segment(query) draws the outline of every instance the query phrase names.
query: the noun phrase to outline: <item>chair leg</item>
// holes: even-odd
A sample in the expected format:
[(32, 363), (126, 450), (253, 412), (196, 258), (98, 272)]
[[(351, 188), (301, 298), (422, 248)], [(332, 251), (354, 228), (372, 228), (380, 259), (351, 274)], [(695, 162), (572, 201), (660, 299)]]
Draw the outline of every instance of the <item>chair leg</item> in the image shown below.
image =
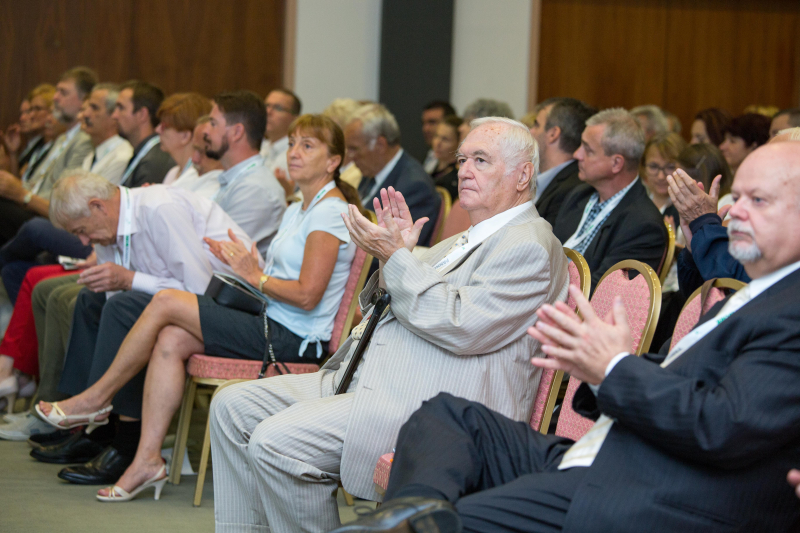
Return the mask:
[(189, 376), (186, 382), (184, 396), (181, 406), (176, 436), (171, 463), (170, 472), (170, 480), (172, 484), (176, 485), (180, 483), (184, 452), (186, 448), (191, 417), (197, 385), (193, 378)]
[(348, 506), (354, 506), (354, 503), (353, 496), (347, 492), (344, 488), (340, 486), (340, 490), (342, 491), (345, 501)]

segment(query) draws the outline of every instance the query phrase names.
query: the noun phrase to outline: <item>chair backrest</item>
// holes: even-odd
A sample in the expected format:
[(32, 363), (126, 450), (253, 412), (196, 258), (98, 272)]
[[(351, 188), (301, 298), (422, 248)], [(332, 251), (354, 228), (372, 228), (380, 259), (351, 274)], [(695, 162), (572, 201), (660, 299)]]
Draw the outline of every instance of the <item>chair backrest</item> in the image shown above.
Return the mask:
[(664, 223), (668, 232), (668, 240), (667, 247), (658, 271), (659, 280), (662, 285), (665, 281), (673, 264), (675, 254), (676, 234), (675, 230), (670, 223), (665, 220)]
[(684, 305), (677, 320), (670, 345), (670, 350), (687, 334), (693, 329), (698, 322), (701, 316), (707, 312), (718, 302), (722, 300), (726, 297), (726, 289), (737, 291), (745, 285), (743, 282), (729, 278), (723, 278), (721, 279), (715, 279), (704, 303), (701, 300), (702, 287), (700, 287), (692, 293)]
[(441, 236), (445, 221), (446, 221), (450, 213), (452, 206), (452, 199), (449, 191), (445, 188), (440, 186), (436, 186), (436, 190), (441, 199), (439, 214), (432, 233), (431, 247), (441, 241)]
[[(631, 350), (637, 356), (649, 349), (660, 312), (661, 302), (661, 290), (657, 275), (652, 268), (638, 261), (628, 260), (613, 265), (601, 278), (591, 300), (593, 310), (599, 317), (605, 317), (612, 309), (614, 296), (622, 296), (633, 339)], [(572, 401), (581, 381), (571, 376), (562, 405), (555, 435), (578, 440), (590, 429), (594, 422), (581, 416), (572, 409)], [(639, 275), (631, 278), (630, 271), (637, 271)]]
[(452, 236), (466, 231), (471, 225), (468, 213), (461, 207), (459, 202), (457, 201), (452, 204), (449, 214), (443, 224), (440, 233), (439, 242)]
[[(328, 349), (331, 354), (337, 350), (342, 340), (347, 338), (351, 329), (358, 305), (357, 295), (363, 290), (372, 261), (372, 256), (361, 249), (357, 248), (351, 267), (344, 294), (335, 318)], [(367, 216), (374, 224), (377, 220), (374, 213), (368, 211)]]
[[(563, 371), (556, 371), (547, 369), (543, 370), (536, 396), (530, 422), (531, 428), (546, 435), (563, 378)], [(589, 267), (581, 254), (568, 248), (564, 248), (564, 252), (570, 261), (568, 265), (569, 284), (579, 288), (588, 299), (591, 285), (591, 276)], [(575, 311), (578, 303), (569, 295), (566, 303)]]

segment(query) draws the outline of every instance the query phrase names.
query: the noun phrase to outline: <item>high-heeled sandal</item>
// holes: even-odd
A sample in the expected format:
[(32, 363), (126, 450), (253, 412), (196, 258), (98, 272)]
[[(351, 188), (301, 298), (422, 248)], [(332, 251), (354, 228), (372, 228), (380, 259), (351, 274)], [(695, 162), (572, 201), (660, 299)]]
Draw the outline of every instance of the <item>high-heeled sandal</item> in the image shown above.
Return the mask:
[(7, 403), (5, 407), (7, 413), (12, 415), (14, 406), (19, 390), (17, 379), (15, 376), (10, 376), (0, 382), (0, 398), (4, 398)]
[[(98, 493), (96, 497), (99, 501), (106, 502), (126, 502), (131, 500), (141, 492), (151, 487), (155, 488), (154, 500), (159, 500), (162, 489), (167, 481), (166, 470), (166, 463), (163, 463), (156, 475), (149, 479), (129, 493), (117, 485), (108, 488), (109, 492), (108, 496), (102, 496)], [(165, 476), (162, 478), (159, 476)]]
[[(45, 415), (37, 403), (35, 407), (36, 412), (38, 413), (42, 420), (59, 429), (72, 429), (72, 428), (86, 425), (85, 433), (89, 434), (96, 428), (105, 425), (109, 423), (109, 418), (97, 421), (97, 417), (111, 412), (113, 406), (110, 405), (98, 411), (89, 414), (67, 415), (62, 411), (57, 402), (53, 402), (50, 404), (52, 408), (49, 414)], [(62, 425), (61, 422), (66, 422), (66, 425)]]

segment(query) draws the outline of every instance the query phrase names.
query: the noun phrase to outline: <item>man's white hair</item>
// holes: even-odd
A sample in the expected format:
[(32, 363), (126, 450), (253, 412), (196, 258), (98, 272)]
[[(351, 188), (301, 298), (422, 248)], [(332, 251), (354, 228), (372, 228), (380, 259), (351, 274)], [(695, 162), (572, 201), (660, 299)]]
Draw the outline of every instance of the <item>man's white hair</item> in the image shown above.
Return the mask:
[(394, 146), (400, 144), (400, 128), (394, 116), (385, 106), (376, 103), (374, 104), (366, 104), (355, 111), (351, 116), (348, 124), (357, 120), (361, 122), (362, 126), (362, 134), (368, 142), (370, 149), (374, 148), (376, 140), (382, 135), (390, 146)]
[(514, 171), (521, 165), (528, 162), (532, 163), (535, 168), (529, 184), (532, 196), (536, 194), (536, 181), (539, 171), (539, 152), (537, 143), (527, 126), (518, 121), (503, 117), (484, 117), (470, 121), (470, 131), (478, 127), (486, 125), (502, 125), (500, 144), (503, 157), (508, 173)]
[(779, 131), (775, 136), (782, 135), (788, 135), (787, 140), (792, 141), (800, 141), (800, 127), (790, 127)]
[(610, 108), (599, 112), (591, 117), (586, 122), (586, 126), (605, 125), (606, 127), (600, 142), (606, 156), (617, 154), (622, 155), (626, 161), (626, 168), (631, 169), (638, 168), (641, 159), (645, 148), (645, 139), (644, 132), (634, 115), (623, 108)]
[(51, 193), (49, 212), (51, 221), (58, 227), (64, 227), (67, 222), (77, 219), (90, 216), (89, 200), (95, 198), (106, 200), (112, 198), (117, 190), (117, 187), (101, 176), (82, 169), (69, 169), (64, 171), (61, 178), (56, 183)]

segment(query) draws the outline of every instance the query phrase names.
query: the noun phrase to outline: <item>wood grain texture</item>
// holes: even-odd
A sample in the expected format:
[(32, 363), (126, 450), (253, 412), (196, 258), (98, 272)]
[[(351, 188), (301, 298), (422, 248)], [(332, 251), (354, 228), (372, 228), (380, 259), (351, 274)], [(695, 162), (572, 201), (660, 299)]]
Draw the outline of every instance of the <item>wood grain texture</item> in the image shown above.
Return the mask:
[(0, 0), (0, 79), (4, 80), (0, 106), (0, 128), (17, 120), (19, 102), (30, 89), (44, 81), (55, 83), (63, 71), (75, 65), (85, 65), (96, 69), (102, 81), (120, 82), (136, 78), (156, 84), (167, 94), (191, 90), (210, 96), (227, 89), (251, 89), (263, 95), (270, 89), (282, 85), (284, 8), (284, 0), (238, 0), (234, 3), (208, 0)]
[(538, 101), (553, 96), (574, 96), (601, 108), (616, 106), (631, 107), (643, 104), (657, 104), (677, 114), (683, 124), (686, 137), (693, 117), (698, 110), (713, 106), (723, 107), (735, 115), (752, 103), (791, 107), (800, 103), (800, 3), (795, 0), (766, 0), (758, 2), (743, 0), (542, 0)]

